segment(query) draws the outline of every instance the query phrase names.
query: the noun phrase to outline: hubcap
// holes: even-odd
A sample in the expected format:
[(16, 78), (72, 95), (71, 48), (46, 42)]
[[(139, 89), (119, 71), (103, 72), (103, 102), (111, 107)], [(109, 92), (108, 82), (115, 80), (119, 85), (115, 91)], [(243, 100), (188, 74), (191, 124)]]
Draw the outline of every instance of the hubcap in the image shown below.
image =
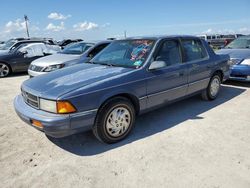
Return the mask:
[(118, 137), (124, 134), (128, 129), (130, 125), (131, 121), (131, 115), (129, 111), (126, 108), (122, 107), (118, 107), (114, 109), (113, 109), (109, 115), (106, 121), (106, 128), (109, 135), (113, 137)]
[(218, 94), (220, 86), (220, 80), (218, 78), (214, 78), (211, 83), (210, 92), (213, 97), (214, 97)]
[(0, 63), (0, 77), (3, 77), (8, 75), (9, 71), (9, 67), (6, 65), (2, 63)]

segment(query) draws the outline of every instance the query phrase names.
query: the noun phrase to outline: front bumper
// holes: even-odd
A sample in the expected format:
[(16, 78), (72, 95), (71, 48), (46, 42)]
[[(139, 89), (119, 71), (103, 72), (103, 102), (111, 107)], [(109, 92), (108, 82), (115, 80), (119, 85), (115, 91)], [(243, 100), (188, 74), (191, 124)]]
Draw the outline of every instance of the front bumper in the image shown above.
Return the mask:
[(49, 72), (39, 72), (33, 71), (29, 69), (28, 68), (28, 73), (30, 77), (33, 77), (41, 75), (48, 73)]
[[(44, 132), (47, 135), (58, 138), (68, 136), (76, 133), (85, 131), (90, 130), (92, 126), (94, 123), (97, 110), (94, 110), (83, 112), (71, 114), (65, 114), (65, 115), (49, 113), (44, 111), (35, 109), (31, 107), (25, 103), (22, 96), (18, 95), (14, 100), (14, 104), (15, 110), (17, 114), (23, 121), (39, 130)], [(43, 126), (43, 128), (39, 128), (35, 126), (32, 124), (32, 120), (35, 120), (41, 122)]]
[(229, 79), (231, 80), (246, 81), (250, 81), (250, 66), (246, 65), (235, 65), (231, 67), (231, 73)]

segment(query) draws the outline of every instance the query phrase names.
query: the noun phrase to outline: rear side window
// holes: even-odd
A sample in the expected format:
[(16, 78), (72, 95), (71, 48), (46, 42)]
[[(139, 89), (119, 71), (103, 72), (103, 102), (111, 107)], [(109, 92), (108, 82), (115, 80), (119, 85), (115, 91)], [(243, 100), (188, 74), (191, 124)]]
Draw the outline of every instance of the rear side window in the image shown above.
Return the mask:
[(182, 40), (182, 42), (185, 54), (185, 62), (190, 61), (192, 61), (202, 59), (207, 57), (208, 56), (206, 51), (203, 45), (200, 40), (188, 39), (184, 40)]
[(164, 61), (166, 64), (166, 66), (169, 66), (177, 64), (182, 62), (182, 60), (180, 50), (179, 42), (174, 40), (168, 40), (163, 42), (155, 58), (156, 61)]

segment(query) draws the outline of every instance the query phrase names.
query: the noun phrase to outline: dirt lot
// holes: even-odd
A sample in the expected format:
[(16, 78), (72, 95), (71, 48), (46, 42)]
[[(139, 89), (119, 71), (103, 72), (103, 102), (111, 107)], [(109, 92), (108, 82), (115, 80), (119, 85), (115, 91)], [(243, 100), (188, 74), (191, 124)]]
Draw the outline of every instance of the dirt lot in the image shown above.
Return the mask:
[(127, 139), (117, 144), (111, 145), (102, 144), (95, 139), (91, 132), (84, 133), (61, 139), (54, 139), (48, 138), (42, 133), (22, 122), (15, 113), (13, 107), (13, 99), (20, 91), (20, 83), (29, 77), (25, 75), (17, 75), (9, 78), (0, 79), (1, 92), (0, 99), (0, 187), (115, 187), (151, 187), (234, 187), (250, 187), (250, 85), (244, 84), (243, 88), (239, 83), (232, 82), (223, 86), (219, 98), (212, 102), (204, 102), (197, 96), (144, 115), (137, 119), (136, 127)]

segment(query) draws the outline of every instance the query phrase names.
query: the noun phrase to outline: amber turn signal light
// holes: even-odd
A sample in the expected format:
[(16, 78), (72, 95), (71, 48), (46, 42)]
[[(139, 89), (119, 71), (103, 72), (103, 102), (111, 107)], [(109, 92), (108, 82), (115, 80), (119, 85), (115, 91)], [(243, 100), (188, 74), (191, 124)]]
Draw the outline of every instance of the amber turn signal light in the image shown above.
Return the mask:
[(32, 125), (33, 125), (41, 129), (43, 128), (43, 126), (41, 122), (36, 120), (31, 120)]
[(76, 109), (70, 102), (66, 101), (57, 101), (57, 113), (62, 114), (64, 114), (76, 112)]

